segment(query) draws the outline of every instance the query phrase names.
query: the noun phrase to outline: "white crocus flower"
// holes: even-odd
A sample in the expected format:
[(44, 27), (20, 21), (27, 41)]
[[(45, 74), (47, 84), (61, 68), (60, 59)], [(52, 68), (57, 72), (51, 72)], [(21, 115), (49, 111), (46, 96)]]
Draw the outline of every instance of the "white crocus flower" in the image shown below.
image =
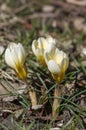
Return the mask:
[(52, 74), (53, 78), (58, 82), (56, 83), (59, 83), (63, 80), (64, 76), (69, 64), (69, 60), (67, 55), (62, 51), (61, 51), (57, 48), (53, 48), (51, 51), (45, 52), (45, 60), (49, 70)]
[(24, 49), (21, 43), (15, 44), (17, 43), (10, 43), (7, 48), (5, 52), (5, 61), (7, 64), (9, 66), (16, 71), (16, 72), (21, 79), (25, 79), (27, 75), (26, 69), (24, 67), (25, 60), (26, 58), (26, 54)]
[(32, 50), (35, 55), (40, 62), (44, 65), (46, 65), (44, 56), (44, 52), (47, 51), (51, 50), (56, 44), (56, 40), (50, 36), (49, 35), (45, 38), (41, 37), (36, 40), (33, 40), (32, 45)]

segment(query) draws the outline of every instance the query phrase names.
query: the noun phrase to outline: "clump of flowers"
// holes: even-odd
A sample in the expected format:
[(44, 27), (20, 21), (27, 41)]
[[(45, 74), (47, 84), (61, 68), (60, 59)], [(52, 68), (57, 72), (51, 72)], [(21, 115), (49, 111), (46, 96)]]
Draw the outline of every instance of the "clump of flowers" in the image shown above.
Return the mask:
[[(60, 84), (62, 80), (63, 80), (67, 69), (69, 64), (69, 59), (66, 53), (60, 50), (56, 47), (56, 40), (50, 36), (49, 36), (45, 38), (42, 37), (37, 39), (39, 40), (34, 40), (32, 44), (32, 48), (33, 52), (37, 58), (42, 64), (47, 66), (48, 69), (51, 73), (54, 80), (56, 80), (57, 83)], [(59, 86), (57, 86), (54, 91), (54, 100), (53, 104), (52, 111), (53, 116), (55, 116), (57, 108), (59, 107), (60, 103), (59, 99), (58, 98), (60, 95), (60, 91)]]
[[(38, 38), (37, 40), (33, 40), (32, 45), (32, 50), (34, 54), (41, 63), (45, 66), (47, 66), (47, 67), (51, 74), (54, 80), (59, 84), (61, 83), (65, 76), (65, 74), (69, 64), (69, 59), (66, 53), (61, 50), (59, 50), (56, 46), (56, 39), (55, 39), (48, 35), (46, 38), (42, 37)], [(17, 43), (13, 43), (15, 42), (9, 44), (5, 52), (5, 61), (9, 67), (10, 66), (13, 69), (22, 80), (26, 79), (27, 75), (27, 72), (25, 67), (26, 53), (24, 48), (21, 43), (15, 44)], [(54, 91), (54, 100), (53, 104), (52, 111), (53, 116), (55, 116), (57, 108), (59, 107), (60, 103), (59, 99), (58, 98), (60, 95), (60, 91), (59, 86), (57, 86)], [(37, 105), (37, 99), (36, 94), (34, 90), (34, 88), (31, 88), (33, 89), (29, 91), (29, 95), (31, 99), (31, 102), (34, 109)]]

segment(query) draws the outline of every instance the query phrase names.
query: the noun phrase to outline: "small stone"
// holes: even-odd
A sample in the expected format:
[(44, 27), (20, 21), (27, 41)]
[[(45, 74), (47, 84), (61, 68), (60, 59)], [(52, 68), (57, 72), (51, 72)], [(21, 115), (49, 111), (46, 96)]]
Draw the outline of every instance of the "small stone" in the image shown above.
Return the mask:
[(33, 110), (41, 109), (42, 107), (42, 105), (35, 105), (33, 106), (32, 107)]
[(86, 55), (86, 48), (83, 48), (82, 50), (82, 54)]
[(55, 128), (50, 128), (50, 130), (61, 130), (61, 129), (57, 127)]
[(42, 10), (44, 11), (42, 12), (52, 12), (54, 10), (54, 6), (50, 5), (45, 5)]

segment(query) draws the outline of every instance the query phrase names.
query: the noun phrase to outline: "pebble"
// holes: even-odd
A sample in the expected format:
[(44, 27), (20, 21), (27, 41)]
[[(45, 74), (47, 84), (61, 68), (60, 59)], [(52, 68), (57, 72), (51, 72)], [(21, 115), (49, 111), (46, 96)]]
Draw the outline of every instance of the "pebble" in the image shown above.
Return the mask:
[(54, 6), (50, 5), (46, 5), (42, 8), (43, 12), (52, 12), (54, 10)]

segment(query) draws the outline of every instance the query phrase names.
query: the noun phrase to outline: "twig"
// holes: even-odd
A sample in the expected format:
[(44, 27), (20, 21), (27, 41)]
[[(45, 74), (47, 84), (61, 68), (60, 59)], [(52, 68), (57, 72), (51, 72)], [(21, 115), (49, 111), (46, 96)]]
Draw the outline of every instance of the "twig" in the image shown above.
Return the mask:
[(31, 101), (32, 107), (36, 105), (37, 105), (37, 98), (36, 93), (34, 89), (35, 88), (30, 87), (32, 88), (29, 90), (29, 94)]
[(58, 13), (57, 15), (57, 12), (53, 13), (35, 13), (28, 16), (28, 19), (41, 18), (47, 18), (52, 17), (53, 18), (57, 17)]
[(51, 4), (57, 7), (59, 8), (57, 9), (62, 8), (62, 10), (66, 13), (72, 12), (76, 14), (76, 13), (82, 16), (84, 16), (85, 13), (86, 15), (86, 7), (73, 5), (72, 4), (61, 1), (53, 1), (55, 2), (51, 2)]

